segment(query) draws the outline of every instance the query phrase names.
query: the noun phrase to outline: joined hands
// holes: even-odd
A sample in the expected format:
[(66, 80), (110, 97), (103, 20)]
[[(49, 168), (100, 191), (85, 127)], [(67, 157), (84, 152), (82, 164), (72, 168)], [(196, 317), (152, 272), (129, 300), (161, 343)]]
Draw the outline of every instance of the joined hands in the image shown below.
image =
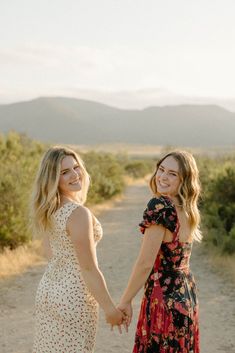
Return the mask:
[(111, 330), (113, 330), (113, 327), (116, 326), (118, 327), (119, 333), (122, 333), (122, 325), (123, 325), (126, 331), (127, 332), (128, 332), (128, 328), (131, 322), (132, 316), (132, 308), (131, 303), (120, 303), (119, 305), (110, 312), (106, 314), (106, 322), (111, 325)]

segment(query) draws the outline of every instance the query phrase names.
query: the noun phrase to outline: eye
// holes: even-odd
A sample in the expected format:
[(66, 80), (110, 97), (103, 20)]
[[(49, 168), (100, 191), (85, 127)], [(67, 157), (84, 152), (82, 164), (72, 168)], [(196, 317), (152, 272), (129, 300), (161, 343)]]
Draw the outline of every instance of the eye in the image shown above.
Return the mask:
[(177, 176), (177, 174), (172, 172), (170, 172), (170, 175)]
[(78, 173), (80, 173), (80, 166), (78, 165), (74, 167), (73, 170), (77, 172)]

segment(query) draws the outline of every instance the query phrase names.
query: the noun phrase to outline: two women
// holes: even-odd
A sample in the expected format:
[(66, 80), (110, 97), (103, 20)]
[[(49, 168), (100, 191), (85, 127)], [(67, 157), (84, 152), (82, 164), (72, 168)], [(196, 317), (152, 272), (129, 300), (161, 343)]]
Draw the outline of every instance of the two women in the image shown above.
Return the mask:
[(194, 281), (189, 268), (189, 260), (194, 239), (200, 239), (199, 224), (200, 219), (197, 204), (199, 193), (198, 171), (193, 156), (186, 152), (173, 152), (164, 157), (158, 164), (150, 183), (154, 196), (149, 202), (140, 225), (144, 236), (141, 248), (126, 289), (117, 310), (109, 294), (103, 277), (97, 265), (95, 247), (102, 234), (101, 226), (94, 216), (83, 205), (88, 187), (88, 176), (81, 160), (73, 151), (56, 147), (49, 150), (42, 161), (36, 183), (33, 204), (33, 218), (36, 230), (43, 233), (50, 258), (48, 266), (38, 288), (36, 300), (36, 333), (34, 347), (34, 353), (60, 352), (93, 353), (97, 320), (97, 301), (105, 311), (107, 320), (112, 326), (131, 321), (132, 313), (131, 302), (139, 290), (146, 285), (138, 322), (133, 353), (199, 353), (198, 328), (198, 305)]

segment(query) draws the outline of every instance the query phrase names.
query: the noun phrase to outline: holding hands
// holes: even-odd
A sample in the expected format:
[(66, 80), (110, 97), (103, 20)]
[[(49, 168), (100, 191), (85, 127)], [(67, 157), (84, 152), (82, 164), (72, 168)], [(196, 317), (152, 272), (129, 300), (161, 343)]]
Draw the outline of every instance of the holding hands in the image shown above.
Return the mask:
[(113, 326), (118, 326), (118, 329), (121, 334), (122, 332), (122, 324), (125, 328), (126, 332), (128, 332), (128, 327), (130, 324), (132, 316), (132, 310), (131, 303), (127, 304), (119, 304), (117, 308), (115, 307), (111, 310), (110, 311), (105, 313), (106, 315), (106, 322), (111, 325), (111, 330), (113, 330)]
[(131, 302), (122, 302), (122, 300), (118, 306), (118, 309), (125, 315), (126, 321), (125, 321), (127, 329), (128, 329), (129, 326), (131, 322), (133, 313), (132, 304)]

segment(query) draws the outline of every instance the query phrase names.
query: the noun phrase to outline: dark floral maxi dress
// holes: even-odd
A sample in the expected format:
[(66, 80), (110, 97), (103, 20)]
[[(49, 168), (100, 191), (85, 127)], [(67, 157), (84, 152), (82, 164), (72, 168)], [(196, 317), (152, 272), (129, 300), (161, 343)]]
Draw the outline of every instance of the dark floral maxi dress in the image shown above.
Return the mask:
[(143, 216), (143, 220), (140, 224), (142, 233), (153, 224), (160, 224), (171, 231), (174, 239), (170, 242), (162, 242), (159, 252), (157, 256), (152, 270), (146, 282), (144, 295), (141, 306), (137, 327), (134, 346), (133, 353), (199, 353), (198, 301), (196, 295), (196, 288), (194, 280), (189, 268), (189, 263), (192, 247), (192, 243), (182, 242), (179, 241), (179, 228), (180, 226), (175, 207), (169, 198), (161, 196), (160, 198), (153, 198), (149, 202)]

